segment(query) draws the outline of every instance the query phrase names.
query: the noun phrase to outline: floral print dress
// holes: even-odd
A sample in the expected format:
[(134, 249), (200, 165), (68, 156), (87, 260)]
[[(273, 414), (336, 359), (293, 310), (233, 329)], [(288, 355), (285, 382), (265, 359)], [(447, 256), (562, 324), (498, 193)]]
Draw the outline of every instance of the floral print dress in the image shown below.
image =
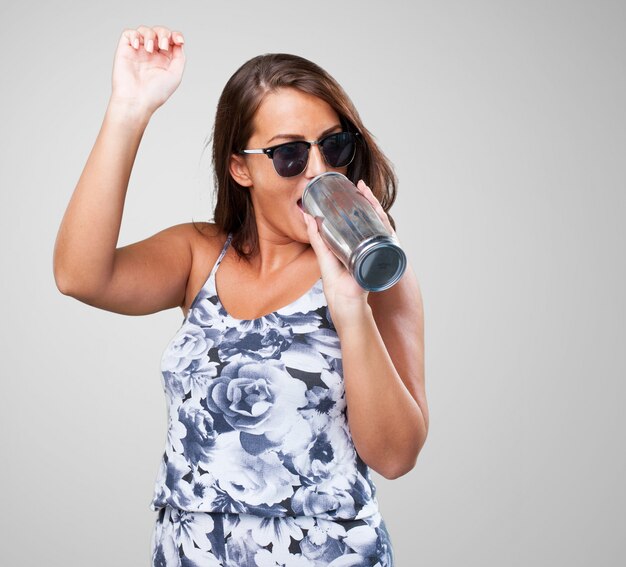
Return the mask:
[(169, 417), (166, 447), (157, 476), (150, 508), (158, 513), (152, 537), (152, 565), (191, 567), (323, 567), (392, 567), (393, 553), (389, 535), (379, 510), (369, 469), (356, 452), (348, 426), (340, 344), (332, 322), (320, 278), (308, 292), (284, 308), (254, 320), (241, 320), (230, 316), (221, 303), (215, 286), (215, 274), (233, 237), (229, 234), (220, 256), (181, 325), (162, 356), (161, 367)]

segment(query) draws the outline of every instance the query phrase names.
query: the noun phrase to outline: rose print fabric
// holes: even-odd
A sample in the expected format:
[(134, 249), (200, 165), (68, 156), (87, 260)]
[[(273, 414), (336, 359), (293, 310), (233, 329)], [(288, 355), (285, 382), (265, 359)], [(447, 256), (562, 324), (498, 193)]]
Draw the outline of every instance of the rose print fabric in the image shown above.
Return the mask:
[(244, 514), (195, 512), (183, 511), (167, 506), (160, 508), (152, 538), (153, 566), (158, 567), (182, 566), (215, 567), (351, 567), (370, 566), (381, 567), (393, 565), (393, 554), (387, 530), (379, 513), (360, 520), (326, 520), (312, 516), (283, 516), (267, 517)]
[(371, 566), (392, 566), (391, 542), (379, 510), (369, 469), (356, 452), (348, 426), (339, 340), (331, 319), (320, 278), (307, 293), (286, 307), (251, 321), (231, 317), (221, 304), (215, 285), (215, 274), (233, 237), (229, 234), (220, 256), (182, 324), (162, 355), (161, 367), (168, 411), (167, 445), (157, 474), (151, 508), (158, 512), (152, 547), (153, 565), (210, 566), (219, 565), (272, 567)]

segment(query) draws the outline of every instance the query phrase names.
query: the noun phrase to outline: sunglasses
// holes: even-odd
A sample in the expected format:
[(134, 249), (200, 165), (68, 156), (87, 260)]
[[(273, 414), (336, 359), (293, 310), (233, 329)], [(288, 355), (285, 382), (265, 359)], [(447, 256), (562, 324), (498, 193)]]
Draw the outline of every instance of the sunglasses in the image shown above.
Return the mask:
[(272, 161), (277, 174), (282, 177), (292, 177), (301, 174), (306, 168), (308, 161), (311, 145), (318, 145), (326, 162), (330, 167), (337, 168), (349, 165), (354, 159), (356, 152), (356, 143), (359, 133), (347, 132), (339, 132), (328, 135), (317, 141), (292, 141), (267, 148), (240, 150), (239, 154), (266, 154)]

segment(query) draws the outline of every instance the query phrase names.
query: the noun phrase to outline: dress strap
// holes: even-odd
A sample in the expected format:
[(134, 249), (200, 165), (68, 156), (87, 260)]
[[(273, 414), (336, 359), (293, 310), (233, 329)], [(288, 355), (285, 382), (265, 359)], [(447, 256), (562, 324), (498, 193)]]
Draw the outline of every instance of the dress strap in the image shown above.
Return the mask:
[(224, 245), (220, 254), (212, 269), (210, 274), (209, 279), (213, 277), (223, 258), (232, 240), (233, 234), (231, 231), (228, 235)]
[(234, 233), (228, 233), (226, 241), (218, 258), (210, 272), (204, 284), (194, 299), (186, 316), (185, 321), (193, 316), (193, 312), (199, 302), (213, 295), (217, 294), (215, 282), (215, 273), (223, 258), (231, 242)]

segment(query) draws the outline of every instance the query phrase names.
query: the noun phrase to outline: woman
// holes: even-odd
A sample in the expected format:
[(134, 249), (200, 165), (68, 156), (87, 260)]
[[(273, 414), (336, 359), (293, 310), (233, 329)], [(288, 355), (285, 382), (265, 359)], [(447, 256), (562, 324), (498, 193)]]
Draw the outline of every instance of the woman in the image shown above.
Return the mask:
[(179, 306), (185, 321), (167, 347), (162, 360), (164, 387), (170, 408), (166, 449), (157, 478), (151, 508), (158, 512), (152, 543), (152, 565), (218, 566), (320, 566), (393, 565), (393, 553), (387, 530), (379, 511), (369, 468), (392, 480), (412, 470), (427, 434), (428, 418), (423, 369), (423, 319), (419, 287), (411, 268), (391, 289), (373, 294), (361, 289), (320, 237), (316, 223), (299, 207), (303, 190), (310, 178), (329, 170), (350, 176), (392, 232), (393, 226), (377, 196), (388, 210), (394, 200), (395, 180), (391, 169), (341, 87), (319, 67), (299, 57), (282, 54), (259, 56), (247, 62), (229, 79), (218, 104), (213, 136), (213, 157), (217, 195), (214, 223), (176, 225), (132, 245), (116, 248), (128, 180), (142, 134), (152, 114), (178, 88), (184, 67), (183, 35), (163, 27), (125, 29), (115, 55), (111, 96), (103, 124), (63, 219), (55, 246), (54, 273), (60, 291), (91, 305), (119, 313), (139, 315)]

